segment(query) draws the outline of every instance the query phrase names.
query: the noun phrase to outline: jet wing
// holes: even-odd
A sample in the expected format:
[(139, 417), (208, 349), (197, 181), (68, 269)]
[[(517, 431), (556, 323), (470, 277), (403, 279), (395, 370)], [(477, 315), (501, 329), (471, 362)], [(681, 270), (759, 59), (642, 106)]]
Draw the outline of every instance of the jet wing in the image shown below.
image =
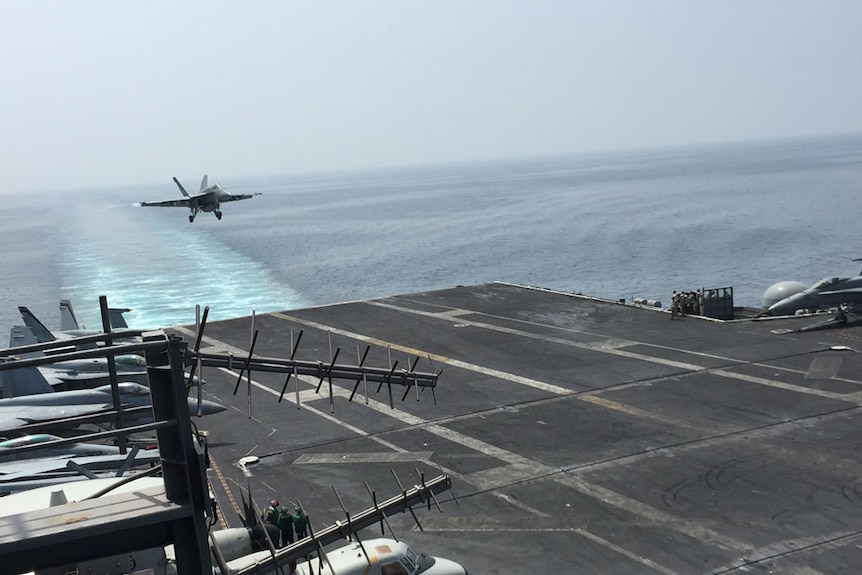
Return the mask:
[(140, 206), (151, 207), (190, 207), (190, 203), (193, 198), (183, 198), (181, 199), (158, 201), (140, 202)]
[(73, 461), (84, 467), (93, 471), (115, 470), (130, 459), (135, 466), (158, 463), (160, 456), (159, 450), (139, 450), (131, 459), (129, 454), (102, 455), (92, 456), (78, 456), (74, 455), (40, 459), (27, 461), (27, 460), (11, 462), (7, 464), (0, 464), (0, 483), (36, 476), (47, 473), (69, 471), (68, 461)]
[(23, 405), (3, 407), (0, 411), (0, 432), (13, 430), (22, 426), (33, 423), (49, 421), (55, 419), (66, 418), (92, 414), (113, 407), (110, 405), (86, 404), (84, 405), (32, 406)]
[(28, 424), (33, 422), (24, 418), (8, 415), (9, 416), (0, 415), (0, 431), (7, 431), (12, 430)]
[(221, 202), (235, 201), (249, 199), (259, 194), (232, 194), (230, 197), (221, 199)]
[[(152, 207), (185, 207), (189, 208), (204, 197), (207, 194), (203, 192), (194, 196), (190, 196), (175, 176), (173, 179), (176, 184), (183, 195), (183, 198), (170, 200), (158, 201), (149, 201), (140, 202), (139, 206)], [(204, 176), (204, 181), (206, 181), (206, 176)]]
[(212, 194), (213, 193), (209, 191), (187, 196), (183, 198), (174, 200), (169, 200), (150, 202), (141, 202), (140, 206), (172, 207), (189, 207), (196, 203), (200, 204), (208, 201)]

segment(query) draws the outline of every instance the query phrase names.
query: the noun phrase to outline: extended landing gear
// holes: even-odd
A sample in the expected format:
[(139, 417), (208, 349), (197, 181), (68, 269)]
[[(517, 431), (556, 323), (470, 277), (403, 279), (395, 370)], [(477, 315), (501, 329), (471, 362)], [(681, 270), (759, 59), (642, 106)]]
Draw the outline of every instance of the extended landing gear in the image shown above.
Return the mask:
[(191, 215), (189, 215), (189, 222), (192, 223), (194, 221), (195, 215), (193, 214)]
[(847, 311), (846, 307), (841, 303), (836, 310), (834, 320), (839, 323), (846, 324), (848, 320)]
[(214, 213), (218, 220), (221, 220), (222, 218), (222, 212), (220, 211), (215, 211)]
[(832, 318), (819, 322), (815, 324), (801, 327), (796, 331), (803, 332), (829, 327), (844, 326), (848, 323), (848, 311), (845, 305), (843, 304), (837, 307)]

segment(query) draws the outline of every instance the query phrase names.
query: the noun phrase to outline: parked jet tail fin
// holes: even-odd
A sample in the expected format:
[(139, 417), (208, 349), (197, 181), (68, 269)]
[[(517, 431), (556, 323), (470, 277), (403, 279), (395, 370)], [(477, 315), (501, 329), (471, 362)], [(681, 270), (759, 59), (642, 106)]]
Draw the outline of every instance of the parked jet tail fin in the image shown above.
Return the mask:
[[(12, 348), (29, 345), (33, 345), (39, 343), (29, 327), (17, 325), (19, 326), (13, 326), (10, 330), (10, 340), (9, 347)], [(38, 351), (28, 353), (26, 354), (16, 354), (17, 356), (22, 358), (39, 357), (44, 355), (44, 352)]]
[(173, 180), (176, 184), (180, 190), (184, 197), (189, 197), (189, 195), (182, 185), (175, 176), (174, 178), (173, 176)]
[(208, 176), (204, 174), (201, 184), (200, 191), (202, 191), (206, 190), (209, 186), (208, 185)]
[(124, 312), (131, 311), (131, 308), (108, 308), (109, 322), (112, 330), (127, 329), (128, 327), (127, 323), (123, 315)]
[[(81, 330), (81, 326), (76, 317), (72, 306), (70, 300), (60, 300), (61, 322), (61, 331)], [(123, 315), (126, 312), (132, 311), (131, 308), (108, 308), (109, 323), (112, 330), (123, 329), (128, 329), (128, 325)], [(31, 343), (38, 343), (35, 340)]]
[(53, 341), (57, 339), (50, 330), (47, 329), (42, 322), (38, 320), (26, 306), (19, 306), (18, 308), (21, 315), (26, 326), (29, 327), (39, 343), (43, 343)]
[(0, 381), (2, 381), (4, 397), (8, 398), (47, 393), (54, 393), (52, 388), (42, 373), (35, 367), (26, 367), (0, 372)]
[(70, 300), (66, 299), (60, 299), (61, 325), (61, 330), (65, 331), (70, 330), (76, 330), (81, 329), (73, 310)]

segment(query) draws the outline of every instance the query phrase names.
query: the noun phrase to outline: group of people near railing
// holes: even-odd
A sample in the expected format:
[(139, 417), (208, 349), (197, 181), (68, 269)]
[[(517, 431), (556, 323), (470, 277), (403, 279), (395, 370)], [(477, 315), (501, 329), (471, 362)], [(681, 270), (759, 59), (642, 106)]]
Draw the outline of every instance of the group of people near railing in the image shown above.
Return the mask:
[(294, 542), (294, 532), (297, 541), (308, 536), (308, 519), (299, 506), (295, 506), (293, 513), (287, 506), (279, 504), (278, 500), (273, 499), (268, 507), (263, 511), (262, 516), (263, 521), (278, 527), (280, 534), (280, 540), (273, 540), (273, 544), (277, 547), (283, 547)]
[(703, 296), (701, 292), (697, 291), (692, 291), (678, 292), (674, 289), (671, 300), (671, 319), (675, 319), (687, 315), (701, 315), (703, 308)]

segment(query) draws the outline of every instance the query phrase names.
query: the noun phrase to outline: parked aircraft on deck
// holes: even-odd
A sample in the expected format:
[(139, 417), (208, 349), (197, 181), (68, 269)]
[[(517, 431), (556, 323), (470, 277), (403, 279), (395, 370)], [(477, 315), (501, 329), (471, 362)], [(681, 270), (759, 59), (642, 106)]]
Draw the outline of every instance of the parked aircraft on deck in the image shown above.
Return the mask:
[[(294, 573), (300, 575), (467, 575), (464, 567), (454, 561), (415, 552), (404, 542), (386, 538), (377, 538), (349, 544), (340, 548), (326, 552), (326, 558), (297, 563)], [(213, 539), (226, 559), (226, 564), (230, 571), (248, 569), (261, 561), (270, 557), (270, 550), (251, 552), (252, 544), (246, 541), (244, 549), (239, 543), (250, 536), (243, 534), (244, 528), (234, 528), (215, 532)], [(243, 554), (234, 556), (237, 549), (243, 550)]]
[[(0, 493), (6, 494), (45, 486), (85, 480), (106, 475), (121, 476), (135, 469), (151, 467), (159, 463), (160, 453), (158, 449), (141, 449), (140, 445), (135, 445), (126, 453), (116, 446), (90, 443), (60, 443), (61, 437), (44, 434), (37, 434), (7, 440), (0, 443)], [(24, 446), (35, 446), (25, 451), (14, 450)]]
[(770, 315), (792, 315), (799, 309), (814, 310), (845, 306), (852, 307), (862, 303), (862, 275), (850, 277), (837, 277), (825, 278), (801, 292), (786, 298), (767, 308)]
[[(70, 300), (66, 299), (60, 299), (61, 325), (61, 331), (65, 332), (68, 331), (84, 329), (79, 323), (75, 314)], [(123, 313), (132, 311), (132, 308), (108, 308), (109, 324), (112, 330), (129, 328)]]
[(213, 212), (218, 219), (222, 219), (222, 213), (220, 207), (220, 203), (249, 199), (258, 194), (232, 194), (219, 184), (208, 186), (208, 176), (204, 175), (201, 183), (200, 190), (197, 194), (191, 195), (187, 192), (177, 178), (173, 178), (184, 197), (179, 199), (159, 201), (148, 201), (140, 202), (139, 206), (150, 207), (186, 207), (190, 209), (189, 222), (193, 222), (195, 217), (200, 211), (207, 212)]
[[(38, 369), (33, 367), (27, 367), (2, 372), (5, 398), (0, 399), (0, 432), (12, 430), (30, 423), (50, 421), (54, 419), (93, 414), (113, 408), (111, 386), (107, 385), (92, 389), (54, 392), (49, 383)], [(153, 402), (148, 387), (131, 382), (121, 382), (118, 384), (122, 406), (148, 406)], [(200, 404), (202, 416), (224, 411), (225, 407), (218, 403), (202, 399)], [(190, 414), (198, 413), (198, 398), (188, 397), (188, 408)], [(151, 414), (146, 414), (140, 421), (151, 421)], [(124, 423), (132, 423), (128, 416)]]
[[(62, 330), (54, 332), (50, 330), (25, 306), (19, 306), (18, 308), (25, 325), (30, 329), (37, 343), (41, 343), (99, 334), (102, 330), (82, 329), (79, 325), (72, 309), (69, 300), (60, 300)], [(131, 308), (109, 308), (109, 321), (112, 330), (129, 328), (122, 314)]]
[[(58, 361), (38, 368), (51, 386), (57, 391), (64, 391), (74, 389), (90, 388), (110, 382), (108, 360), (103, 357)], [(146, 361), (144, 357), (136, 354), (119, 354), (115, 356), (115, 370), (122, 379), (146, 385), (148, 382)], [(9, 348), (12, 348), (39, 343), (30, 328), (26, 326), (11, 326)], [(16, 357), (24, 358), (45, 356), (43, 352), (20, 353)], [(0, 372), (0, 386), (2, 386), (3, 374)]]
[[(119, 447), (111, 445), (88, 443), (76, 443), (60, 445), (55, 445), (50, 442), (62, 439), (55, 435), (40, 433), (0, 441), (0, 465), (4, 462), (43, 458), (65, 458), (102, 455), (115, 455), (120, 454)], [(29, 445), (42, 445), (42, 447), (34, 448), (26, 452), (8, 453), (10, 449)]]

